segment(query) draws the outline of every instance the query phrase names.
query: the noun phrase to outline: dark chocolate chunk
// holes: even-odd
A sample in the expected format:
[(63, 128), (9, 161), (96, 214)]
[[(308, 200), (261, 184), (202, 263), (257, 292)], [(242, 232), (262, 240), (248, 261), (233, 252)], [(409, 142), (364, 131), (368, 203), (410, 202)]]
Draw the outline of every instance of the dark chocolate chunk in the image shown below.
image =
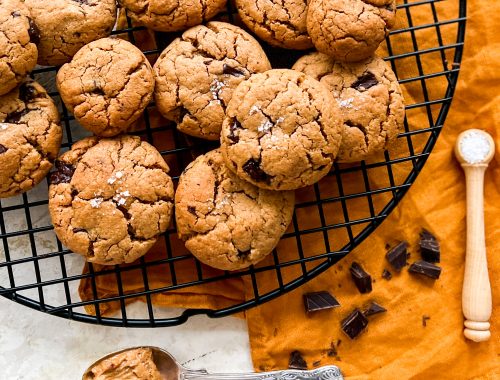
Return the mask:
[(194, 215), (197, 216), (196, 209), (194, 206), (188, 206), (187, 208), (188, 212), (189, 212)]
[(28, 103), (37, 98), (38, 97), (38, 93), (36, 90), (29, 82), (24, 82), (19, 88), (19, 97), (23, 102)]
[(431, 316), (425, 315), (423, 315), (422, 318), (422, 326), (425, 327), (427, 326), (427, 321), (432, 318), (429, 317)]
[(248, 257), (249, 254), (250, 256), (251, 250), (243, 251), (238, 250), (237, 252), (237, 256), (240, 258), (244, 258)]
[(382, 273), (382, 277), (386, 280), (390, 280), (392, 278), (392, 274), (389, 270), (385, 269), (384, 269)]
[(407, 242), (401, 242), (395, 247), (390, 250), (386, 253), (386, 258), (388, 262), (392, 265), (395, 270), (400, 271), (403, 267), (407, 265), (407, 256), (408, 258), (407, 247), (408, 246)]
[(341, 327), (344, 332), (352, 339), (356, 338), (366, 327), (369, 324), (367, 319), (360, 310), (356, 308), (352, 313), (341, 322)]
[(370, 72), (367, 72), (357, 79), (351, 86), (351, 88), (353, 88), (359, 91), (363, 91), (368, 89), (378, 84), (379, 83), (374, 74)]
[(441, 272), (441, 268), (431, 263), (429, 263), (425, 261), (418, 261), (412, 264), (411, 264), (408, 270), (411, 273), (423, 275), (433, 279), (438, 279), (440, 276)]
[(224, 64), (223, 67), (223, 74), (230, 75), (238, 77), (243, 77), (245, 76), (245, 72), (243, 70)]
[(249, 159), (243, 166), (243, 170), (254, 180), (258, 182), (265, 182), (269, 181), (269, 177), (260, 167), (260, 160), (258, 161), (254, 159)]
[(243, 128), (242, 127), (240, 123), (237, 119), (233, 119), (235, 120), (231, 123), (229, 130), (230, 128), (229, 136), (228, 134), (228, 139), (232, 141), (234, 143), (238, 143), (239, 141), (239, 130)]
[(6, 152), (7, 150), (7, 149), (4, 145), (0, 144), (0, 154), (2, 154)]
[(35, 44), (38, 45), (40, 41), (40, 32), (37, 26), (34, 21), (30, 18), (28, 16), (29, 26), (28, 32), (30, 39), (30, 41)]
[(299, 351), (294, 351), (290, 354), (289, 363), (289, 368), (292, 369), (303, 370), (307, 370), (307, 364), (302, 355)]
[(340, 306), (340, 304), (329, 292), (325, 291), (316, 292), (304, 294), (303, 298), (305, 307), (307, 313), (334, 308)]
[(377, 314), (386, 312), (387, 310), (376, 302), (371, 302), (370, 306), (366, 309), (363, 312), (364, 316), (366, 317)]
[(50, 180), (50, 184), (56, 185), (62, 183), (68, 183), (70, 182), (75, 170), (75, 168), (71, 165), (57, 160), (55, 163), (56, 168), (55, 172), (51, 173)]
[(440, 262), (440, 245), (434, 235), (426, 230), (424, 228), (420, 234), (420, 241), (419, 243), (421, 255), (425, 261), (433, 263)]
[(15, 18), (22, 16), (20, 15), (22, 14), (18, 11), (15, 11), (11, 13), (11, 16)]
[(21, 111), (16, 111), (11, 113), (7, 115), (6, 119), (4, 121), (5, 123), (9, 123), (18, 124), (23, 116), (24, 116), (29, 113), (29, 109), (25, 109)]
[(351, 276), (357, 287), (360, 293), (368, 293), (372, 291), (372, 280), (370, 275), (362, 268), (360, 264), (356, 262), (352, 262), (350, 269)]

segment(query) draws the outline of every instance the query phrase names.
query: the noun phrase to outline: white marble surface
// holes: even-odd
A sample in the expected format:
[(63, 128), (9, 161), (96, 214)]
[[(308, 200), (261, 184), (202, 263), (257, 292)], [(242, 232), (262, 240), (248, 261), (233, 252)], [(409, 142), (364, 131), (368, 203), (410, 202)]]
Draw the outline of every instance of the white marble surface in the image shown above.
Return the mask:
[(203, 368), (215, 372), (243, 372), (252, 370), (246, 322), (236, 318), (210, 319), (201, 316), (190, 319), (185, 325), (175, 327), (148, 329), (114, 328), (85, 324), (43, 314), (0, 297), (0, 380), (79, 380), (83, 372), (94, 360), (107, 353), (131, 346), (152, 345), (161, 347), (172, 353), (180, 362), (191, 368)]

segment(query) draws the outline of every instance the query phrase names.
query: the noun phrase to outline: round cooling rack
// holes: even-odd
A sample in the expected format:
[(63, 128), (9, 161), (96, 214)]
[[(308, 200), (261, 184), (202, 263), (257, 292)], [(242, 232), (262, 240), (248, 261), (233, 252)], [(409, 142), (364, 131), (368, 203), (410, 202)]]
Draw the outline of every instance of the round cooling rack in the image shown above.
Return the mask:
[[(182, 324), (192, 315), (205, 314), (211, 317), (222, 317), (257, 306), (296, 288), (320, 274), (344, 257), (373, 232), (396, 206), (418, 176), (431, 152), (442, 128), (451, 104), (459, 72), (464, 43), (466, 0), (405, 0), (398, 4), (397, 22), (380, 51), (396, 73), (404, 91), (407, 115), (404, 131), (394, 146), (377, 159), (350, 165), (335, 165), (330, 174), (315, 186), (298, 191), (296, 209), (291, 225), (273, 253), (258, 265), (239, 272), (218, 271), (200, 264), (184, 247), (177, 237), (174, 227), (170, 228), (151, 252), (137, 262), (124, 266), (108, 266), (86, 265), (81, 257), (65, 249), (56, 238), (48, 215), (46, 182), (24, 195), (0, 200), (0, 295), (43, 312), (75, 320), (112, 326), (152, 327)], [(188, 138), (176, 130), (175, 126), (160, 118), (152, 104), (146, 110), (139, 129), (133, 132), (156, 146), (168, 163), (175, 181), (194, 156), (213, 148), (214, 144)], [(161, 33), (153, 34), (141, 27), (135, 27), (128, 18), (122, 16), (121, 25), (126, 26), (112, 33), (135, 43), (152, 61), (175, 36)], [(86, 134), (62, 104), (54, 84), (57, 67), (44, 67), (35, 69), (33, 76), (47, 88), (59, 107), (65, 131), (63, 151)], [(265, 47), (274, 68), (291, 67), (298, 57), (304, 53)], [(193, 299), (201, 305), (209, 300), (215, 309), (189, 309), (182, 311), (163, 308), (159, 305), (173, 305), (185, 308), (194, 305), (182, 302)], [(230, 5), (227, 14), (221, 15), (220, 20), (234, 21)]]

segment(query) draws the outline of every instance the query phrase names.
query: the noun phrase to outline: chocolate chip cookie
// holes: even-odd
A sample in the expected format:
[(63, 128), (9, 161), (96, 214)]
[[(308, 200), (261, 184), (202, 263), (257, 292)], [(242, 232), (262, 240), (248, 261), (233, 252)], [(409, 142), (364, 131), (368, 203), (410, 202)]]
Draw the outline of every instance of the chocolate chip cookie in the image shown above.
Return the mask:
[(211, 22), (204, 26), (198, 26), (190, 29), (166, 48), (154, 66), (156, 83), (155, 98), (158, 108), (164, 117), (176, 122), (179, 130), (193, 136), (213, 140), (218, 140), (227, 105), (231, 99), (234, 89), (243, 81), (255, 73), (267, 71), (271, 66), (264, 52), (256, 40), (240, 28), (223, 22)]
[(42, 65), (61, 65), (71, 60), (78, 50), (91, 41), (109, 36), (116, 21), (116, 4), (114, 0), (24, 0), (29, 8), (34, 21), (40, 32), (40, 41), (38, 45), (38, 63)]
[(307, 0), (236, 0), (236, 6), (239, 14), (242, 20), (258, 37), (272, 45), (278, 47), (299, 50), (308, 49), (313, 46), (311, 39), (308, 34), (307, 29)]
[(176, 218), (179, 237), (184, 240), (187, 248), (203, 263), (222, 270), (236, 270), (245, 268), (262, 260), (273, 250), (292, 219), (294, 207), (294, 192), (288, 191), (279, 192), (261, 189), (240, 179), (225, 166), (223, 157), (219, 148), (199, 157), (188, 166), (181, 176), (175, 198)]
[(120, 5), (127, 9), (127, 14), (135, 21), (149, 28), (157, 31), (170, 32), (184, 30), (190, 27), (201, 24), (209, 20), (225, 9), (226, 5), (226, 0), (199, 0), (195, 1), (189, 0), (119, 0)]
[(51, 174), (49, 192), (49, 209), (56, 234), (63, 244), (76, 253), (83, 255), (87, 261), (104, 265), (130, 263), (142, 256), (151, 248), (158, 238), (167, 228), (170, 223), (173, 206), (174, 190), (172, 180), (168, 174), (169, 168), (158, 151), (152, 146), (136, 137), (124, 135), (113, 139), (86, 138), (76, 143), (56, 161), (56, 171)]
[(8, 94), (0, 96), (0, 198), (12, 196), (29, 190), (43, 180), (50, 170), (60, 148), (62, 136), (62, 132), (59, 122), (59, 115), (55, 104), (41, 85), (28, 79)]
[(395, 74), (384, 60), (376, 56), (360, 62), (354, 63), (337, 62), (332, 58), (320, 53), (313, 53), (299, 59), (293, 67), (293, 69), (303, 72), (317, 79), (329, 89), (340, 106), (344, 120), (344, 130), (342, 142), (337, 160), (341, 162), (351, 162), (363, 160), (377, 153), (384, 151), (390, 143), (394, 141), (403, 126), (405, 111), (403, 95)]
[(149, 62), (141, 51), (129, 42), (120, 39), (110, 38), (103, 38), (87, 45), (80, 50), (69, 63), (63, 65), (57, 74), (57, 84), (61, 97), (65, 104), (82, 126), (99, 136), (108, 137), (116, 135), (125, 131), (139, 118), (146, 107), (152, 99), (154, 87), (154, 78), (152, 68)]
[(315, 183), (328, 173), (337, 155), (341, 141), (342, 127), (342, 119), (340, 110), (331, 93), (316, 80), (302, 73), (292, 70), (270, 70), (265, 73), (253, 75), (249, 80), (241, 83), (235, 91), (228, 107), (222, 129), (221, 138), (222, 151), (228, 166), (241, 178), (262, 188), (278, 190), (290, 190), (300, 188)]
[(346, 61), (359, 61), (367, 58), (372, 55), (384, 39), (395, 22), (396, 4), (395, 0), (310, 0), (307, 17), (307, 29), (317, 50), (333, 57), (337, 60)]
[(39, 42), (39, 33), (37, 28), (31, 17), (29, 10), (23, 2), (19, 0), (0, 0), (0, 95), (3, 95), (14, 89), (36, 65), (38, 53), (36, 44)]

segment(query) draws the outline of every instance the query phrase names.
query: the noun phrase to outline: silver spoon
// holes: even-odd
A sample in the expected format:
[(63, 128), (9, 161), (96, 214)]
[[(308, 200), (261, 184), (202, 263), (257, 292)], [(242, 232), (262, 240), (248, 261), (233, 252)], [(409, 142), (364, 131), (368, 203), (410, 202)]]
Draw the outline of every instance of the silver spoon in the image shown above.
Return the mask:
[(325, 366), (310, 371), (298, 370), (288, 370), (258, 373), (238, 374), (209, 374), (204, 370), (194, 370), (188, 369), (179, 364), (169, 352), (157, 347), (145, 346), (126, 349), (112, 353), (101, 358), (91, 365), (84, 373), (82, 380), (89, 380), (88, 374), (92, 368), (104, 360), (116, 355), (130, 350), (141, 349), (150, 349), (153, 354), (153, 360), (157, 367), (161, 375), (163, 380), (227, 380), (240, 380), (238, 379), (252, 380), (343, 380), (340, 370), (335, 366)]

